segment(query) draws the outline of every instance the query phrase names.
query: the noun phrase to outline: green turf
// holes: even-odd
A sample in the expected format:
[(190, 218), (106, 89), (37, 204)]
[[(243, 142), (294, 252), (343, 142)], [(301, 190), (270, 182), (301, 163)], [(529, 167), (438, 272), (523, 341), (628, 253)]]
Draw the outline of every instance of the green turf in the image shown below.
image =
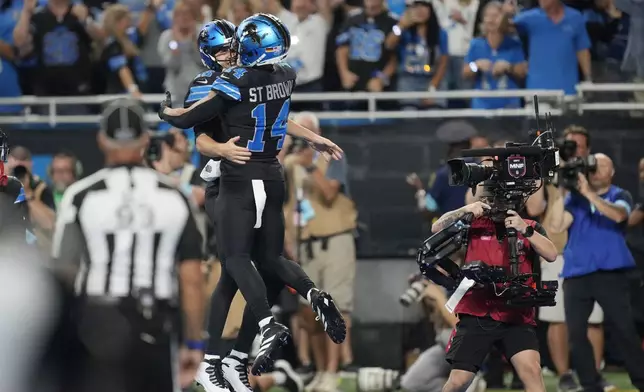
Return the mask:
[[(625, 373), (602, 373), (607, 381), (617, 386), (620, 391), (624, 391), (635, 392), (635, 389), (630, 382), (628, 375)], [(343, 379), (338, 390), (341, 392), (356, 392), (356, 384), (355, 379)], [(557, 392), (557, 378), (550, 376), (544, 376), (547, 392)], [(487, 392), (512, 392), (508, 389), (488, 389)], [(203, 392), (203, 389), (198, 386), (193, 388), (192, 392)], [(269, 392), (285, 392), (280, 388), (274, 388)]]

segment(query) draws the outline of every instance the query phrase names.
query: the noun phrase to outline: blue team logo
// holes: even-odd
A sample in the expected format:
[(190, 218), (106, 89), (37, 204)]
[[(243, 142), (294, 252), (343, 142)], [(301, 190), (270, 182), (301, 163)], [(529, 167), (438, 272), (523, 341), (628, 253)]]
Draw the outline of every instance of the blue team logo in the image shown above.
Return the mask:
[(232, 74), (236, 79), (240, 79), (247, 71), (246, 69), (242, 68), (237, 68), (233, 70)]
[(15, 201), (14, 200), (14, 204), (18, 204), (26, 201), (26, 197), (25, 194), (24, 189), (25, 188), (21, 187), (18, 195)]

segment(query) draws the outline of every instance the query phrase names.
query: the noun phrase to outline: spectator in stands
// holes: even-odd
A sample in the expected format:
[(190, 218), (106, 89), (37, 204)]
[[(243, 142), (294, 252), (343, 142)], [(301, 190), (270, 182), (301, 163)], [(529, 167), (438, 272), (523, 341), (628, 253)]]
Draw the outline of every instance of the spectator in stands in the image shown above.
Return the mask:
[[(528, 67), (521, 44), (519, 40), (507, 34), (500, 22), (502, 3), (493, 0), (485, 6), (483, 13), (483, 22), (481, 28), (482, 37), (478, 37), (472, 40), (466, 58), (466, 62), (463, 66), (462, 71), (464, 77), (475, 81), (475, 88), (479, 90), (514, 90), (519, 88), (519, 84), (526, 76)], [(521, 104), (520, 97), (508, 98), (472, 98), (471, 107), (475, 109), (519, 108)]]
[[(644, 3), (637, 0), (614, 0), (616, 7), (631, 16), (629, 26), (628, 41), (623, 60), (622, 66), (622, 70), (634, 74), (633, 82), (640, 83), (644, 82), (644, 40), (641, 39), (644, 34)], [(634, 93), (635, 101), (644, 102), (644, 91)]]
[(390, 87), (390, 82), (396, 71), (396, 60), (395, 53), (385, 47), (385, 38), (395, 25), (396, 21), (386, 8), (383, 0), (364, 0), (364, 8), (350, 14), (336, 39), (336, 63), (343, 88), (349, 91), (361, 91), (380, 92)]
[[(14, 0), (12, 1), (3, 1), (0, 5), (0, 85), (3, 87), (0, 90), (0, 98), (19, 97), (22, 93), (19, 82), (18, 71), (15, 62), (19, 56), (14, 45), (13, 32), (20, 14), (21, 6), (20, 1)], [(0, 105), (0, 115), (20, 112), (22, 108), (20, 105)]]
[(255, 10), (253, 4), (250, 0), (222, 0), (217, 11), (217, 17), (225, 19), (230, 21), (237, 26), (246, 18), (254, 14)]
[[(309, 335), (317, 372), (308, 388), (323, 392), (332, 392), (336, 390), (338, 379), (338, 369), (351, 367), (353, 360), (350, 340), (350, 314), (353, 309), (354, 282), (356, 265), (356, 253), (353, 233), (357, 226), (357, 210), (350, 197), (346, 156), (340, 160), (327, 162), (305, 143), (294, 142), (294, 152), (286, 157), (284, 163), (285, 171), (288, 175), (290, 196), (285, 206), (287, 247), (298, 249), (301, 256), (300, 261), (304, 270), (319, 287), (332, 295), (337, 306), (344, 315), (347, 326), (347, 339), (340, 345), (333, 344), (317, 326), (310, 306), (302, 306), (301, 316)], [(316, 132), (320, 132), (318, 119), (311, 112), (299, 112), (294, 120)]]
[(149, 82), (139, 86), (140, 90), (145, 93), (163, 93), (163, 88), (162, 81), (164, 80), (165, 70), (161, 57), (157, 50), (157, 46), (161, 33), (167, 29), (171, 28), (172, 22), (172, 12), (175, 0), (117, 0), (118, 3), (125, 6), (129, 9), (133, 24), (137, 26), (140, 56), (145, 67)]
[(174, 100), (173, 105), (178, 106), (183, 105), (183, 100), (194, 77), (205, 69), (202, 63), (196, 43), (196, 39), (199, 29), (192, 11), (184, 1), (178, 1), (175, 6), (173, 13), (173, 21), (172, 28), (163, 32), (158, 42), (158, 51), (166, 68), (164, 85), (166, 90), (170, 91)]
[[(274, 14), (285, 23), (291, 34), (291, 47), (286, 60), (297, 72), (295, 92), (323, 92), (322, 78), (323, 76), (327, 35), (333, 21), (329, 0), (291, 0), (291, 12), (282, 7), (279, 0), (273, 0), (268, 2), (271, 6), (270, 13)], [(308, 103), (293, 103), (290, 109), (298, 111), (316, 108), (320, 105)]]
[[(584, 18), (579, 11), (566, 6), (559, 0), (539, 0), (539, 7), (523, 11), (514, 17), (513, 22), (519, 32), (527, 37), (529, 43), (528, 70), (526, 89), (550, 89), (563, 90), (568, 95), (576, 94), (576, 84), (580, 81), (578, 66), (581, 68), (583, 81), (591, 82), (591, 75), (590, 41), (585, 26)], [(503, 6), (504, 13), (503, 24), (503, 29), (509, 21), (509, 16), (517, 12), (515, 0), (507, 0)]]
[(626, 49), (629, 25), (629, 16), (616, 8), (613, 0), (595, 0), (593, 7), (584, 10), (583, 14), (586, 22), (586, 26), (591, 43), (591, 55), (593, 62), (593, 72), (595, 75), (595, 80), (603, 82), (615, 82), (622, 81), (623, 74), (619, 72), (619, 67), (623, 58)]
[(29, 210), (29, 217), (38, 240), (38, 245), (45, 250), (48, 250), (51, 244), (51, 237), (55, 223), (55, 203), (52, 192), (45, 182), (36, 175), (33, 175), (33, 162), (31, 153), (27, 148), (20, 146), (16, 146), (10, 152), (6, 166), (6, 171), (16, 177), (22, 182), (25, 195)]
[(474, 32), (480, 1), (478, 0), (444, 0), (442, 1), (434, 1), (433, 4), (441, 26), (447, 33), (448, 41), (448, 51), (449, 57), (447, 77), (447, 87), (449, 90), (460, 89), (466, 89), (470, 87), (470, 83), (462, 77), (463, 61), (468, 51)]
[(81, 163), (73, 153), (66, 151), (62, 151), (53, 156), (50, 166), (48, 168), (48, 175), (52, 187), (55, 206), (57, 207), (62, 199), (64, 193), (67, 188), (78, 180), (79, 180), (83, 173), (83, 168)]
[[(387, 50), (395, 51), (398, 47), (400, 62), (397, 87), (397, 91), (434, 91), (446, 89), (444, 81), (448, 63), (448, 41), (446, 32), (440, 28), (437, 16), (430, 0), (411, 0), (404, 14), (398, 23), (387, 36), (385, 46)], [(426, 107), (434, 105), (445, 106), (445, 100), (412, 100), (400, 100), (402, 108), (410, 108)]]
[[(69, 0), (49, 0), (46, 6), (36, 10), (36, 0), (25, 0), (18, 23), (13, 31), (14, 46), (21, 48), (21, 53), (25, 55), (32, 54), (35, 58), (36, 64), (30, 81), (35, 94), (41, 96), (69, 96), (86, 95), (91, 93), (92, 71), (90, 58), (93, 39), (102, 39), (102, 33), (90, 19), (88, 8), (80, 3), (74, 4)], [(84, 105), (71, 105), (58, 108), (58, 114), (75, 114), (88, 112)]]
[[(122, 4), (113, 4), (106, 9), (104, 17), (104, 26), (108, 39), (101, 55), (101, 63), (105, 66), (106, 78), (106, 94), (117, 94), (130, 93), (133, 97), (139, 99), (143, 97), (139, 86), (148, 80), (146, 69), (140, 57), (139, 47), (141, 36), (137, 28), (131, 26), (132, 19), (129, 10)], [(145, 12), (139, 22), (141, 24), (146, 23), (146, 18), (151, 18), (151, 13)]]

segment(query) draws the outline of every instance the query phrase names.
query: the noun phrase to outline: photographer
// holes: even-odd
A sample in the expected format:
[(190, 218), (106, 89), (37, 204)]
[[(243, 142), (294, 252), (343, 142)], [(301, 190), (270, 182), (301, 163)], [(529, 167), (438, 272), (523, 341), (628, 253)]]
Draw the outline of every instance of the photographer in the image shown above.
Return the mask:
[[(459, 391), (471, 382), (493, 345), (499, 347), (515, 368), (527, 391), (545, 391), (540, 364), (539, 347), (535, 330), (535, 309), (510, 307), (493, 289), (474, 287), (467, 291), (454, 309), (459, 318), (455, 333), (448, 347), (447, 358), (452, 367), (448, 380), (443, 389), (444, 392)], [(519, 273), (532, 273), (532, 266), (530, 254), (534, 252), (549, 261), (554, 261), (557, 255), (556, 247), (547, 237), (544, 230), (539, 223), (531, 220), (523, 220), (514, 210), (508, 210), (505, 217), (487, 216), (495, 207), (488, 204), (492, 192), (485, 188), (481, 200), (444, 215), (431, 227), (434, 233), (440, 231), (469, 213), (473, 215), (464, 264), (479, 260), (491, 266), (510, 267), (510, 254), (506, 230), (513, 227), (517, 233), (517, 254), (519, 261)]]
[[(558, 219), (559, 214), (552, 209), (559, 198), (563, 200), (565, 196), (558, 188), (576, 180), (578, 171), (591, 171), (589, 163), (594, 157), (590, 158), (590, 136), (587, 130), (581, 126), (571, 125), (564, 130), (564, 143), (560, 147), (560, 156), (562, 161), (556, 182), (545, 184), (544, 193), (547, 207), (545, 213), (541, 216), (542, 222), (551, 239), (557, 247), (559, 255), (554, 263), (542, 263), (542, 280), (559, 280), (559, 288), (556, 295), (556, 305), (552, 307), (544, 307), (539, 311), (539, 320), (549, 323), (547, 335), (548, 346), (551, 357), (559, 378), (558, 388), (562, 391), (575, 391), (580, 388), (572, 373), (570, 365), (570, 352), (565, 314), (563, 280), (561, 276), (565, 261), (563, 254), (568, 238), (568, 232), (558, 233), (552, 230), (553, 219)], [(588, 320), (587, 334), (592, 346), (595, 359), (595, 366), (600, 369), (603, 361), (604, 341), (604, 332), (603, 328), (604, 314), (600, 306), (595, 302)], [(601, 383), (605, 391), (612, 390), (616, 388), (602, 378)], [(577, 169), (566, 169), (573, 166)]]
[(17, 146), (9, 153), (7, 164), (7, 171), (17, 178), (22, 182), (29, 211), (29, 217), (33, 225), (38, 238), (38, 242), (41, 247), (48, 248), (51, 240), (51, 234), (54, 228), (55, 222), (55, 204), (53, 195), (46, 183), (37, 176), (32, 175), (32, 169), (33, 163), (30, 151), (24, 147)]
[(422, 294), (423, 304), (430, 312), (430, 319), (434, 325), (436, 336), (436, 343), (424, 351), (401, 378), (400, 385), (405, 391), (416, 392), (437, 392), (441, 391), (449, 373), (449, 368), (445, 360), (445, 350), (448, 346), (450, 334), (457, 323), (458, 319), (446, 309), (445, 305), (449, 297), (444, 288), (434, 283), (429, 282), (424, 288)]
[(577, 186), (565, 199), (559, 198), (551, 202), (553, 218), (550, 229), (554, 232), (568, 231), (569, 238), (564, 251), (565, 262), (562, 274), (564, 281), (565, 314), (568, 325), (568, 335), (572, 348), (572, 356), (581, 385), (587, 391), (603, 391), (602, 380), (593, 361), (593, 350), (585, 333), (578, 333), (587, 329), (594, 302), (597, 301), (614, 325), (615, 340), (622, 352), (626, 368), (633, 384), (637, 389), (644, 390), (644, 355), (634, 326), (628, 281), (628, 274), (635, 266), (634, 260), (626, 245), (625, 232), (628, 217), (632, 209), (631, 195), (626, 191), (612, 184), (614, 169), (611, 159), (603, 154), (595, 154), (598, 169), (587, 178), (578, 172)]

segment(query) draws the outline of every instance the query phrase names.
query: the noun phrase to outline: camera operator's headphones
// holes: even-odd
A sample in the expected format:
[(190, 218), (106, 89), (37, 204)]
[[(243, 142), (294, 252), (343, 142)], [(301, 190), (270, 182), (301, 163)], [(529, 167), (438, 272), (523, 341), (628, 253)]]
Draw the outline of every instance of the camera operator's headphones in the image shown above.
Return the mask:
[(176, 138), (174, 134), (168, 132), (168, 133), (159, 134), (155, 134), (151, 136), (150, 141), (148, 147), (146, 151), (145, 158), (148, 163), (156, 162), (162, 159), (162, 146), (165, 142), (171, 149), (175, 149)]
[(72, 169), (75, 180), (77, 180), (81, 178), (83, 174), (83, 166), (80, 160), (76, 156), (76, 155), (69, 151), (61, 151), (53, 156), (52, 161), (47, 167), (46, 173), (51, 180), (53, 174), (52, 165), (54, 159), (59, 158), (68, 158), (72, 160)]

